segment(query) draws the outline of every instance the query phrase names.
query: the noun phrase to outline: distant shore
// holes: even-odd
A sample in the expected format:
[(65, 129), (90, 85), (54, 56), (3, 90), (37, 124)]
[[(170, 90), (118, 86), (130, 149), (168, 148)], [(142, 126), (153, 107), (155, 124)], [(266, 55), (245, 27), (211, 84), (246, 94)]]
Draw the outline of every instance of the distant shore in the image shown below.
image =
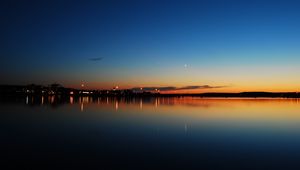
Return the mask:
[(228, 93), (211, 92), (209, 93), (171, 93), (173, 94), (155, 92), (147, 91), (136, 91), (129, 89), (118, 89), (98, 90), (76, 89), (70, 88), (66, 88), (58, 84), (53, 84), (48, 86), (44, 86), (31, 84), (31, 85), (22, 86), (18, 85), (0, 85), (0, 95), (3, 96), (54, 96), (52, 95), (59, 96), (90, 96), (95, 97), (99, 96), (99, 97), (103, 96), (120, 97), (209, 97), (232, 98), (300, 98), (300, 94), (297, 92), (250, 92)]
[(215, 93), (211, 92), (213, 93), (206, 93), (188, 94), (160, 94), (163, 96), (174, 96), (174, 97), (179, 96), (183, 96), (200, 97), (213, 97), (232, 98), (300, 98), (300, 97), (299, 93), (295, 92), (249, 92), (231, 93)]

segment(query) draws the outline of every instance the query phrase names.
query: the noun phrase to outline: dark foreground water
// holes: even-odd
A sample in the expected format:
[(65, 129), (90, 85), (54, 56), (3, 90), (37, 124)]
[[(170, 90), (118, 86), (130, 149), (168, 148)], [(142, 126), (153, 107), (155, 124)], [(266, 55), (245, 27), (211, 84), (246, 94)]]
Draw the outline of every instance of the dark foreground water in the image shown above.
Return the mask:
[(2, 99), (0, 106), (1, 111), (0, 118), (0, 146), (1, 166), (10, 165), (6, 169), (18, 167), (48, 169), (114, 169), (201, 169), (300, 169), (300, 101), (296, 99), (214, 99), (192, 98), (118, 98), (68, 98), (44, 97), (40, 98), (32, 97)]

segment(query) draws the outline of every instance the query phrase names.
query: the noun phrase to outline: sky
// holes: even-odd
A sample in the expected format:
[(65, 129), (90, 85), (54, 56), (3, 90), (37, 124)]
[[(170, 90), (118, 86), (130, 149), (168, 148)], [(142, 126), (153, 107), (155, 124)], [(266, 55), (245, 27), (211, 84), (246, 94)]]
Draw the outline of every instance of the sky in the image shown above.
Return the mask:
[(84, 1), (69, 0), (19, 1), (10, 0), (0, 2), (1, 25), (0, 32), (1, 39), (0, 55), (1, 59), (0, 68), (1, 84), (26, 84), (33, 83), (47, 85), (55, 82), (65, 86), (79, 88), (81, 84), (85, 83), (85, 88), (102, 89), (118, 86), (122, 88), (169, 88), (173, 92), (201, 92), (280, 91), (298, 91), (300, 87), (300, 1), (294, 1), (284, 0), (280, 1), (230, 0), (183, 1), (169, 0), (136, 0)]

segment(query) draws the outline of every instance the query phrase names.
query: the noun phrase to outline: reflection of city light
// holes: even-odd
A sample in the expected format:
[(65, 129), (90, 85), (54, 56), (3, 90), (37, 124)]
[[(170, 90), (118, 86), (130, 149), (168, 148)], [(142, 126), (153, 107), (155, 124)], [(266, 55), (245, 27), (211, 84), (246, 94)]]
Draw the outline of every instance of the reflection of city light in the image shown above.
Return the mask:
[(119, 106), (119, 104), (117, 100), (115, 103), (115, 109), (118, 110)]
[(29, 98), (30, 97), (26, 96), (26, 104), (30, 103), (29, 102)]
[(53, 104), (55, 99), (54, 96), (51, 96), (51, 101), (50, 99), (51, 104)]
[(89, 103), (89, 97), (83, 97), (82, 99), (82, 103)]
[(41, 101), (42, 106), (44, 103), (44, 96), (42, 96)]
[(81, 113), (84, 109), (84, 106), (82, 102), (81, 104), (80, 109)]
[(143, 102), (141, 98), (140, 100), (140, 109), (144, 108), (143, 107)]
[(73, 104), (74, 103), (74, 99), (73, 96), (70, 96), (70, 104)]

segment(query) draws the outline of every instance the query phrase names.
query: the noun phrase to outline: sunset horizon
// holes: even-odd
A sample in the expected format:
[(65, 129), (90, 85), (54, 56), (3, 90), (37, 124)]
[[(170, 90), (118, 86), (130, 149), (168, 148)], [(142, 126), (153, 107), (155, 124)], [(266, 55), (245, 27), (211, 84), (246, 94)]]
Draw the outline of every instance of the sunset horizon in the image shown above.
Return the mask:
[(281, 88), (283, 87), (276, 88), (272, 87), (270, 88), (266, 87), (262, 88), (237, 88), (233, 85), (229, 86), (218, 86), (202, 85), (180, 86), (174, 86), (170, 85), (164, 86), (157, 86), (151, 85), (153, 86), (138, 85), (140, 86), (134, 85), (123, 85), (121, 86), (117, 84), (115, 85), (109, 85), (103, 86), (91, 85), (88, 83), (82, 83), (78, 85), (67, 85), (57, 82), (52, 82), (54, 83), (45, 84), (37, 83), (15, 84), (0, 84), (0, 86), (6, 85), (11, 86), (21, 86), (36, 85), (49, 86), (52, 84), (58, 84), (64, 87), (73, 89), (86, 90), (110, 90), (115, 88), (118, 87), (118, 90), (128, 90), (126, 89), (135, 90), (140, 90), (152, 92), (158, 91), (158, 92), (166, 94), (170, 93), (171, 94), (175, 93), (182, 94), (186, 93), (186, 94), (209, 93), (230, 93), (253, 92), (270, 92), (274, 93), (289, 92), (294, 92), (298, 93), (299, 92), (298, 88)]

